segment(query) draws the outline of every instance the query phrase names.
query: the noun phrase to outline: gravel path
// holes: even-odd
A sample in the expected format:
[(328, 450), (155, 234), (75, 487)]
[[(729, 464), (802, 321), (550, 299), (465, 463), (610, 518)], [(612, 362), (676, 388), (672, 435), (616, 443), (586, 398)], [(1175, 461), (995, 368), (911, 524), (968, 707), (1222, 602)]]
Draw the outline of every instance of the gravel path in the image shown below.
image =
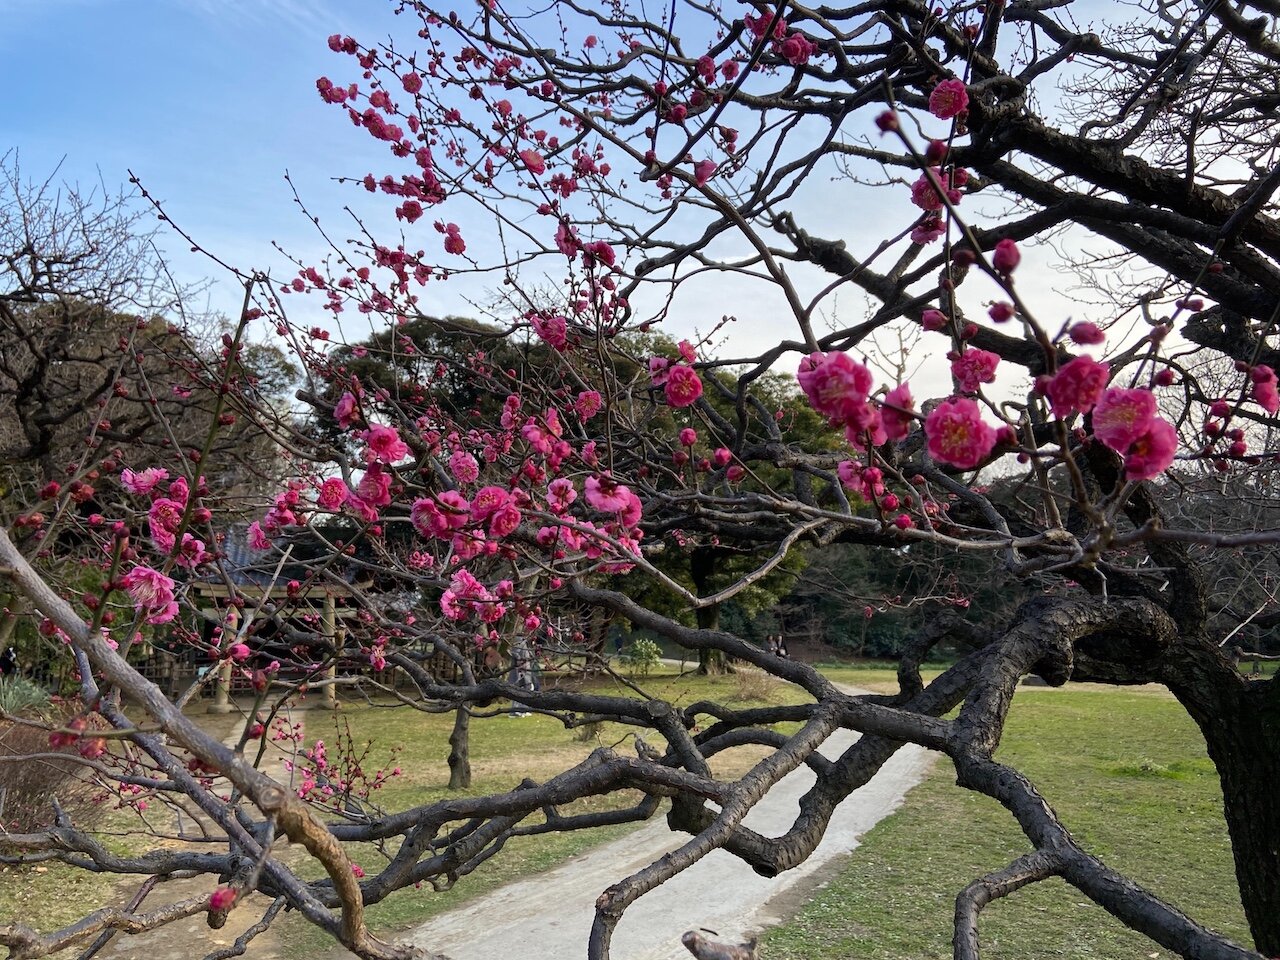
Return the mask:
[[(820, 846), (802, 866), (773, 878), (761, 878), (730, 854), (717, 850), (636, 902), (626, 913), (614, 934), (611, 951), (614, 960), (674, 960), (689, 956), (679, 942), (683, 931), (701, 927), (716, 931), (723, 941), (738, 942), (788, 917), (832, 869), (834, 860), (857, 846), (859, 838), (900, 804), (906, 793), (923, 778), (933, 759), (925, 749), (909, 745), (899, 750), (870, 782), (853, 794), (838, 809)], [(503, 887), (424, 924), (403, 939), (456, 960), (490, 960), (515, 956), (525, 960), (562, 960), (584, 957), (596, 899), (607, 887), (681, 845), (689, 837), (672, 833), (661, 817), (627, 837), (592, 850), (545, 873)], [(781, 835), (798, 812), (798, 799), (813, 783), (813, 774), (804, 766), (780, 782), (747, 816), (745, 824), (767, 835)], [(834, 758), (857, 738), (843, 730), (827, 740), (822, 753)]]

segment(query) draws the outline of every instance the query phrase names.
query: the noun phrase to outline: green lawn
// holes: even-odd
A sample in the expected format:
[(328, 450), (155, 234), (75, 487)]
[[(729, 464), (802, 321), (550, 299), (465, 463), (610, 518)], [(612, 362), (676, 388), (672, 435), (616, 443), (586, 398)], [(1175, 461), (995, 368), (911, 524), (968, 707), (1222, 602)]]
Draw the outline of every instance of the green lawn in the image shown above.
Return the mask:
[[(1029, 774), (1085, 847), (1202, 922), (1244, 944), (1250, 943), (1235, 885), (1217, 778), (1196, 728), (1173, 699), (1159, 691), (1023, 688), (1017, 696), (998, 757)], [(956, 788), (949, 763), (941, 758), (928, 778), (911, 793), (901, 809), (870, 832), (839, 875), (790, 921), (766, 934), (762, 955), (767, 960), (858, 960), (926, 960), (951, 956), (951, 920), (955, 895), (974, 877), (1001, 867), (1030, 847), (1007, 813), (993, 801)], [(980, 928), (984, 957), (1026, 960), (1071, 960), (1168, 957), (1168, 953), (1140, 935), (1129, 932), (1064, 882), (1053, 880), (1023, 890), (985, 910)], [(864, 686), (887, 687), (889, 676), (844, 677)]]

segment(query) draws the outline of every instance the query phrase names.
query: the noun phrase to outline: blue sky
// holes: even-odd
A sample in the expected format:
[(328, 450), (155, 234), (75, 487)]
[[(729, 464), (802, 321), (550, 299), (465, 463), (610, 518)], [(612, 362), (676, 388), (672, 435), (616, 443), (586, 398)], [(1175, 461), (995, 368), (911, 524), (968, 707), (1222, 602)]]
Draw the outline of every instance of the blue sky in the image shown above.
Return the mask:
[[(361, 24), (352, 24), (338, 3), (295, 0), (0, 0), (0, 69), (8, 93), (2, 112), (7, 146), (17, 147), (25, 176), (43, 180), (61, 163), (60, 178), (87, 186), (102, 181), (109, 190), (125, 185), (131, 168), (174, 218), (217, 254), (241, 266), (259, 266), (275, 261), (268, 242), (275, 239), (291, 249), (315, 246), (314, 232), (293, 203), (283, 175), (287, 169), (308, 195), (332, 194), (327, 178), (366, 169), (373, 149), (315, 95), (314, 81), (339, 61), (324, 43), (329, 34), (359, 27), (368, 32), (390, 5), (365, 0)], [(216, 267), (189, 256), (180, 240), (164, 242), (178, 272), (188, 279), (213, 275)], [(229, 289), (215, 292), (214, 306), (230, 310), (235, 296)]]
[[(284, 177), (286, 170), (335, 236), (351, 235), (340, 206), (364, 193), (332, 185), (330, 177), (394, 169), (385, 151), (317, 97), (314, 81), (323, 74), (350, 81), (352, 63), (327, 49), (327, 36), (347, 32), (369, 43), (384, 38), (401, 24), (388, 0), (339, 3), (321, 0), (0, 0), (0, 71), (9, 95), (1, 112), (8, 145), (18, 147), (25, 175), (43, 180), (61, 163), (61, 179), (117, 189), (133, 170), (171, 216), (211, 251), (242, 268), (282, 268), (271, 241), (311, 262), (324, 253), (318, 235), (294, 203)], [(795, 332), (779, 295), (747, 288), (739, 279), (720, 277), (690, 288), (667, 331), (680, 337), (711, 326), (726, 312), (738, 316), (728, 349), (738, 356)], [(893, 191), (839, 189), (841, 202), (833, 203), (826, 178), (792, 206), (816, 235), (847, 238), (854, 249), (870, 249), (875, 240), (908, 224), (915, 210)], [(190, 254), (180, 238), (162, 242), (176, 275), (187, 282), (218, 275), (216, 265)], [(485, 296), (481, 287), (432, 284), (421, 307), (431, 313), (470, 312), (461, 295)], [(234, 314), (240, 299), (233, 282), (220, 281), (198, 305)], [(863, 300), (850, 290), (833, 304), (847, 323), (864, 317)], [(464, 222), (465, 212), (446, 204), (444, 218), (457, 221), (481, 243), (480, 229)], [(426, 218), (414, 227), (429, 235), (422, 246), (439, 243)], [(815, 289), (828, 280), (815, 272)]]

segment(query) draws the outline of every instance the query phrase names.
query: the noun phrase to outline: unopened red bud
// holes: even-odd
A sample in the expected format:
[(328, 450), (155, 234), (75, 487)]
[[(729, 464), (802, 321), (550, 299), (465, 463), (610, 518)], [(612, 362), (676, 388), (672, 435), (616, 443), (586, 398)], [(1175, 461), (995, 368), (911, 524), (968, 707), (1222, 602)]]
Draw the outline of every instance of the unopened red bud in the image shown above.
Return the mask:
[(1015, 311), (1013, 305), (1007, 302), (1001, 301), (992, 304), (988, 311), (989, 316), (995, 323), (1004, 323), (1011, 319), (1014, 315)]
[(1020, 262), (1021, 254), (1014, 240), (1007, 238), (998, 242), (992, 254), (992, 266), (998, 272), (1004, 274), (1010, 274), (1016, 269)]
[(875, 123), (878, 129), (883, 133), (897, 131), (899, 128), (899, 118), (895, 111), (887, 110), (877, 116)]

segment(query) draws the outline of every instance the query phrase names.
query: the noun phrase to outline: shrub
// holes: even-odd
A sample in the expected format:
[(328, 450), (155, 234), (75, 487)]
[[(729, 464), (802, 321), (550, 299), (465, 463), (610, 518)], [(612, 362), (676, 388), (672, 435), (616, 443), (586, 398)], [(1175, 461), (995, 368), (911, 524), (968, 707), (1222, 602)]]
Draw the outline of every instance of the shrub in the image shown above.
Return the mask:
[(41, 686), (21, 677), (14, 676), (0, 679), (0, 713), (11, 716), (44, 716), (50, 711), (51, 699), (48, 691)]
[(625, 647), (619, 657), (620, 662), (626, 667), (633, 676), (647, 676), (660, 663), (662, 651), (659, 645), (651, 639), (640, 638)]

